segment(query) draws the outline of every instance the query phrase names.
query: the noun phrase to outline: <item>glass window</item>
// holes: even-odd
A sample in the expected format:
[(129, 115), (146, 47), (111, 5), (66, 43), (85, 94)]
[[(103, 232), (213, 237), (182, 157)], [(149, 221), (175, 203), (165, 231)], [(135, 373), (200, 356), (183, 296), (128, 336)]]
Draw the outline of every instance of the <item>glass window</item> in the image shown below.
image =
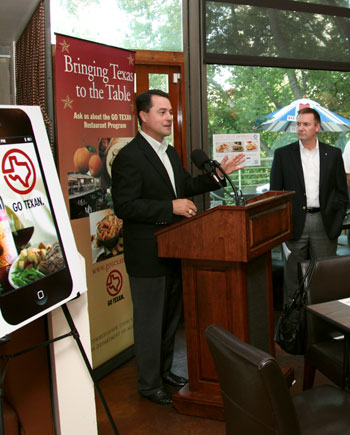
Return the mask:
[[(169, 75), (167, 74), (154, 73), (150, 73), (148, 74), (149, 80), (149, 89), (159, 89), (167, 93), (169, 92)], [(172, 132), (170, 136), (166, 137), (167, 141), (171, 144), (174, 144), (174, 123), (172, 126)]]
[(139, 49), (173, 51), (183, 51), (182, 30), (182, 0), (154, 0), (150, 1), (138, 0), (50, 0), (51, 16), (51, 25), (53, 42), (55, 43), (54, 32), (98, 42), (127, 49)]
[(150, 73), (148, 74), (149, 80), (149, 88), (152, 89), (159, 89), (167, 93), (169, 92), (169, 85), (168, 81), (169, 77), (168, 74)]
[[(339, 126), (323, 123), (324, 130), (319, 134), (319, 140), (338, 147), (343, 150), (346, 142), (350, 140), (350, 76), (347, 72), (256, 67), (212, 65), (207, 65), (208, 127), (208, 140), (214, 158), (213, 141), (213, 134), (250, 133), (259, 133), (261, 148), (261, 165), (248, 167), (241, 171), (232, 174), (231, 178), (236, 186), (241, 189), (247, 195), (263, 192), (269, 188), (269, 176), (274, 150), (279, 147), (298, 140), (292, 122), (288, 127), (286, 123), (272, 123), (272, 117), (267, 116), (276, 111), (281, 110), (295, 101), (302, 99), (301, 104), (307, 104), (307, 99), (317, 103), (324, 109), (324, 113), (328, 110), (340, 116)], [(211, 193), (212, 205), (216, 205), (223, 202), (233, 203), (229, 196), (222, 191)], [(284, 118), (281, 113), (281, 121), (286, 117), (284, 112)], [(287, 116), (292, 121), (290, 112)]]
[(206, 11), (206, 52), (219, 54), (298, 59), (314, 59), (320, 61), (327, 61), (350, 62), (350, 18), (284, 10), (226, 3), (208, 1)]

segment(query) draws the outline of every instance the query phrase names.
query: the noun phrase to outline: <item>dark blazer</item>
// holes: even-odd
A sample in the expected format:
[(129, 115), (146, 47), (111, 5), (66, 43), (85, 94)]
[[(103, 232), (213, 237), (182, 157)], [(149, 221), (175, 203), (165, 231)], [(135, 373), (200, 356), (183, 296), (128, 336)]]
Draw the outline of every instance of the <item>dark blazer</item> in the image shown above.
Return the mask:
[[(340, 149), (323, 143), (319, 142), (320, 168), (320, 175), (319, 198), (322, 217), (326, 232), (330, 239), (334, 239), (339, 236), (345, 215), (348, 202), (348, 194), (346, 176), (342, 157)], [(292, 202), (293, 239), (298, 239), (301, 235), (304, 227), (306, 216), (306, 198), (305, 185), (300, 152), (299, 141), (289, 145), (276, 149), (270, 175), (270, 190), (278, 190), (295, 191)]]
[(129, 275), (141, 277), (160, 276), (170, 272), (174, 264), (179, 264), (178, 260), (158, 258), (157, 243), (155, 232), (183, 218), (172, 213), (172, 199), (188, 197), (220, 188), (209, 175), (203, 174), (193, 178), (184, 168), (176, 151), (172, 146), (168, 146), (167, 153), (173, 168), (177, 194), (175, 195), (170, 179), (164, 166), (157, 154), (142, 135), (138, 133), (132, 141), (119, 151), (112, 165), (112, 196), (116, 215), (123, 220), (124, 249), (126, 266)]

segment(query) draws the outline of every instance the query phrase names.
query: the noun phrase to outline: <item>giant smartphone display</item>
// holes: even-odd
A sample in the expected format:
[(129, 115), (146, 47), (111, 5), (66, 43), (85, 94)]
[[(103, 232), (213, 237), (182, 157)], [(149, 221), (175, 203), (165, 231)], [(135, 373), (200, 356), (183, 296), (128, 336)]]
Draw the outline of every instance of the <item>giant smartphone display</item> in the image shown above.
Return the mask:
[(77, 251), (46, 132), (40, 108), (27, 106), (0, 106), (0, 315), (0, 336), (5, 335), (66, 302), (86, 290), (85, 278), (79, 255)]

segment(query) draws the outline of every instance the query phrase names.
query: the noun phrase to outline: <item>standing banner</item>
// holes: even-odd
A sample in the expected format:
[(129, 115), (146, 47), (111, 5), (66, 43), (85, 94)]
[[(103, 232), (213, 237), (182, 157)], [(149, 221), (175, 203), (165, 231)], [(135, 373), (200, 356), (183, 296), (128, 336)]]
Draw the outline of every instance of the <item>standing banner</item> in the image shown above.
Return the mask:
[(72, 226), (78, 249), (85, 256), (93, 365), (96, 368), (133, 344), (133, 329), (132, 306), (128, 276), (125, 267), (123, 251), (123, 221), (114, 214), (111, 196), (111, 167), (113, 160), (120, 149), (134, 137), (134, 116), (133, 112), (134, 90), (135, 52), (61, 35), (56, 35), (55, 81), (56, 131), (60, 180), (70, 214)]

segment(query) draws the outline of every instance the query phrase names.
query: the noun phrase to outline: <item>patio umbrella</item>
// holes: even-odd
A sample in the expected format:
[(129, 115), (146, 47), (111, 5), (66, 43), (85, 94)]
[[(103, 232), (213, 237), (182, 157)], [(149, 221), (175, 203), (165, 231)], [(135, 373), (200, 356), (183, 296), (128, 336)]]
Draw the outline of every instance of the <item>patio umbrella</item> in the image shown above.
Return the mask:
[(343, 117), (323, 107), (318, 103), (312, 100), (305, 98), (294, 101), (288, 105), (271, 113), (260, 119), (260, 127), (262, 130), (279, 132), (281, 131), (292, 132), (296, 132), (296, 124), (297, 112), (304, 107), (311, 107), (319, 112), (321, 119), (321, 131), (337, 132), (350, 131), (350, 120)]

